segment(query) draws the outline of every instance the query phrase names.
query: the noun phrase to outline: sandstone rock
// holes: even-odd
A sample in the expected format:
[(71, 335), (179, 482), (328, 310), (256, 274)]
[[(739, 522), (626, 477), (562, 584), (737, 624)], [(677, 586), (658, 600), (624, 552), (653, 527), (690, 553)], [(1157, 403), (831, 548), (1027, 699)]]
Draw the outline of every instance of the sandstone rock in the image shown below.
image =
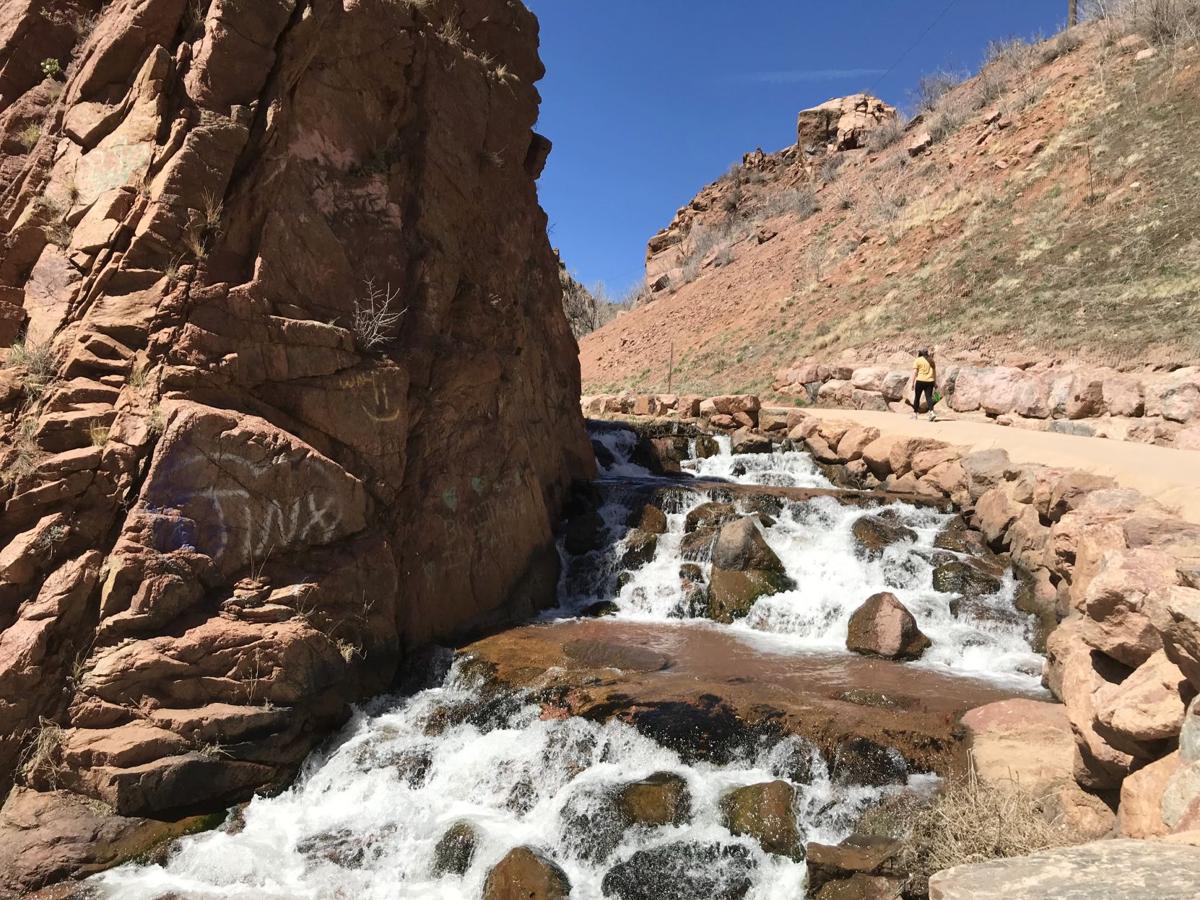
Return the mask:
[(713, 528), (720, 527), (739, 518), (740, 514), (732, 503), (709, 502), (700, 505), (688, 513), (685, 519), (685, 533), (691, 533), (703, 528)]
[(1048, 643), (1048, 650), (1061, 658), (1061, 681), (1059, 692), (1065, 705), (1076, 739), (1075, 777), (1081, 786), (1094, 790), (1117, 789), (1135, 765), (1135, 757), (1130, 753), (1112, 746), (1097, 729), (1094, 694), (1108, 683), (1118, 683), (1122, 675), (1112, 663), (1086, 646), (1076, 633), (1069, 635), (1066, 646)]
[(1075, 743), (1066, 709), (1062, 705), (1018, 699), (1000, 702), (972, 710), (963, 717), (962, 722), (968, 733), (971, 753), (977, 775), (986, 784), (1000, 786), (1013, 783), (1036, 795), (1041, 795), (1057, 784), (1072, 781)]
[(869, 94), (862, 93), (846, 97), (833, 99), (816, 107), (804, 110), (799, 114), (797, 129), (797, 146), (806, 151), (810, 148), (828, 148), (835, 151), (853, 150), (865, 146), (866, 135), (885, 122), (895, 119), (898, 111)]
[(856, 552), (869, 559), (879, 558), (887, 547), (903, 541), (915, 541), (918, 537), (913, 530), (900, 524), (891, 522), (879, 515), (867, 514), (856, 520), (852, 526), (852, 533), (857, 543)]
[(910, 157), (914, 157), (919, 156), (933, 146), (933, 138), (930, 132), (926, 131), (919, 131), (914, 134), (905, 145), (906, 151)]
[(846, 648), (858, 653), (890, 659), (918, 659), (930, 645), (929, 639), (920, 631), (913, 616), (893, 594), (881, 593), (871, 597), (850, 618)]
[(735, 432), (732, 438), (732, 453), (737, 454), (770, 454), (774, 448), (771, 439), (755, 433), (749, 429), (743, 428)]
[(1173, 738), (1178, 735), (1184, 719), (1185, 707), (1181, 694), (1187, 682), (1178, 668), (1168, 660), (1162, 650), (1156, 652), (1119, 685), (1105, 685), (1098, 690), (1095, 697), (1096, 717), (1100, 723), (1133, 741), (1148, 742)]
[(1162, 794), (1161, 811), (1163, 820), (1168, 828), (1174, 830), (1178, 828), (1189, 813), (1194, 813), (1200, 800), (1200, 763), (1186, 762), (1181, 759), (1178, 766), (1170, 774)]
[(796, 789), (786, 781), (775, 781), (736, 789), (722, 797), (721, 804), (724, 824), (736, 836), (747, 835), (754, 838), (766, 852), (799, 860), (804, 858), (804, 849), (794, 810)]
[(688, 823), (691, 818), (691, 796), (685, 779), (674, 773), (664, 772), (654, 774), (641, 781), (626, 785), (618, 792), (616, 803), (623, 823), (627, 826), (647, 826), (651, 827), (676, 826)]
[[(899, 842), (888, 838), (854, 834), (835, 847), (810, 841), (806, 848), (807, 862), (809, 873), (808, 895), (822, 897), (839, 895), (825, 893), (829, 886), (859, 876), (899, 875), (902, 846)], [(875, 895), (867, 894), (868, 899)]]
[(483, 900), (567, 900), (571, 894), (571, 885), (565, 872), (554, 862), (538, 850), (528, 847), (518, 847), (508, 853), (489, 872), (484, 884), (482, 896)]
[(1200, 849), (1182, 845), (1131, 840), (1113, 840), (1040, 852), (1029, 856), (962, 866), (937, 873), (929, 881), (929, 900), (1011, 900), (1015, 897), (1078, 899), (1104, 897), (1113, 900), (1185, 900), (1194, 896), (1195, 885), (1200, 876)]
[(449, 828), (439, 840), (435, 847), (433, 872), (438, 875), (449, 874), (462, 875), (469, 869), (478, 845), (478, 835), (474, 827), (466, 822), (459, 822)]
[(713, 900), (741, 900), (752, 887), (756, 864), (748, 849), (742, 846), (694, 842), (676, 842), (658, 845), (635, 852), (630, 858), (609, 870), (603, 878), (602, 890), (605, 897), (614, 897), (618, 900), (687, 900), (701, 897)]
[(837, 444), (837, 456), (843, 461), (854, 461), (862, 458), (863, 452), (867, 446), (878, 439), (880, 433), (878, 429), (869, 427), (856, 427), (848, 430)]
[(1011, 479), (1015, 473), (1014, 469), (1006, 451), (998, 449), (973, 452), (962, 458), (961, 463), (967, 475), (971, 499), (977, 500), (987, 491)]
[(1159, 550), (1141, 549), (1104, 553), (1099, 570), (1088, 586), (1083, 598), (1083, 611), (1087, 617), (1083, 624), (1083, 636), (1092, 646), (1128, 666), (1138, 667), (1163, 647), (1162, 631), (1167, 629), (1170, 618), (1166, 608), (1167, 593), (1177, 580), (1176, 565), (1172, 556)]
[(653, 504), (646, 504), (631, 517), (630, 526), (648, 534), (660, 535), (666, 533), (668, 526), (666, 515), (663, 511)]
[(1121, 836), (1131, 838), (1151, 838), (1165, 836), (1170, 830), (1163, 820), (1162, 803), (1168, 782), (1179, 766), (1179, 753), (1173, 753), (1131, 774), (1123, 781), (1118, 812), (1118, 825)]
[(1164, 648), (1169, 659), (1179, 667), (1194, 689), (1200, 690), (1200, 589), (1185, 587), (1171, 587), (1166, 594), (1165, 607), (1169, 619), (1163, 631)]
[(971, 598), (978, 598), (994, 594), (1001, 590), (1002, 584), (1000, 579), (984, 571), (978, 566), (958, 560), (952, 560), (937, 566), (933, 572), (932, 580), (934, 589), (944, 593), (952, 593)]
[(724, 525), (721, 529), (713, 552), (710, 582), (709, 617), (715, 621), (728, 623), (747, 615), (759, 598), (791, 589), (794, 585), (782, 563), (766, 542), (753, 519), (745, 518)]

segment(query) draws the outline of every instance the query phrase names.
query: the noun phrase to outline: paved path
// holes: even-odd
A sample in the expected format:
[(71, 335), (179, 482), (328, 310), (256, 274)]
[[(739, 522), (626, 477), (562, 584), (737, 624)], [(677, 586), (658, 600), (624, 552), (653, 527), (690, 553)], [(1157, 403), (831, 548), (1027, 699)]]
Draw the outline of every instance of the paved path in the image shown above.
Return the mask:
[(930, 437), (974, 450), (1004, 448), (1013, 461), (1079, 469), (1112, 477), (1122, 486), (1135, 489), (1155, 499), (1188, 521), (1200, 524), (1200, 451), (1179, 450), (1136, 443), (1027, 430), (968, 420), (949, 420), (934, 422), (888, 412), (807, 408), (805, 412), (826, 419), (843, 420), (879, 428), (883, 434)]

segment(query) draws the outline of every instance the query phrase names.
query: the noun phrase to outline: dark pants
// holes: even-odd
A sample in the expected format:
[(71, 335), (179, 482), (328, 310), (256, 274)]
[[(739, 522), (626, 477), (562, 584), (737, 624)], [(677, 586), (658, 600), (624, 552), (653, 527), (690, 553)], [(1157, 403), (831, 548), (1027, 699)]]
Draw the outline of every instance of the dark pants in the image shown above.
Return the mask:
[(923, 394), (927, 401), (927, 410), (932, 411), (934, 407), (934, 402), (933, 398), (936, 384), (933, 382), (915, 381), (915, 392), (913, 406), (915, 413), (921, 413), (920, 405)]

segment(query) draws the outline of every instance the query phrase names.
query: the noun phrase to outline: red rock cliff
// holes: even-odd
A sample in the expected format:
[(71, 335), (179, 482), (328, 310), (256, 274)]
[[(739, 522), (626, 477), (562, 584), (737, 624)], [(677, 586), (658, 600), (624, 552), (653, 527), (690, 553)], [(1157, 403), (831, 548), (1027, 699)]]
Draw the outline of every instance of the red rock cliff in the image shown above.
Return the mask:
[(579, 369), (534, 183), (550, 145), (532, 131), (538, 112), (537, 20), (512, 0), (213, 0), (196, 4), (181, 0), (0, 1), (0, 135), (5, 153), (0, 172), (0, 342), (15, 345), (0, 376), (0, 504), (0, 788), (65, 789), (102, 801), (123, 816), (169, 817), (182, 808), (221, 806), (288, 777), (307, 751), (347, 715), (348, 703), (386, 688), (407, 649), (527, 613), (552, 599), (557, 568), (551, 533), (568, 483), (591, 474), (591, 455), (578, 411)]

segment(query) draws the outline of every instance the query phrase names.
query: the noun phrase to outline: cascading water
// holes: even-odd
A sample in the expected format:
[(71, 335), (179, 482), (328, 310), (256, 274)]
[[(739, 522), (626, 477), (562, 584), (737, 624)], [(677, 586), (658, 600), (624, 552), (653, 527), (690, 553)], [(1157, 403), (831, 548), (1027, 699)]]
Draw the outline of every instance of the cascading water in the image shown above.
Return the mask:
[[(553, 717), (524, 695), (502, 694), (476, 681), (459, 662), (442, 684), (405, 699), (383, 698), (358, 713), (331, 750), (313, 757), (293, 787), (274, 798), (256, 798), (217, 831), (180, 840), (163, 864), (124, 866), (91, 879), (88, 886), (104, 898), (402, 898), (452, 900), (480, 897), (489, 870), (512, 848), (526, 844), (546, 852), (568, 875), (575, 900), (654, 895), (656, 900), (731, 897), (765, 900), (804, 896), (805, 864), (764, 851), (752, 837), (730, 833), (720, 803), (731, 789), (781, 779), (795, 786), (794, 818), (801, 840), (835, 843), (849, 834), (862, 811), (903, 786), (865, 787), (834, 778), (820, 754), (796, 737), (773, 738), (719, 761), (700, 761), (660, 745), (628, 723)], [(718, 455), (684, 464), (698, 479), (694, 488), (654, 476), (631, 460), (637, 439), (630, 431), (607, 429), (593, 435), (603, 464), (600, 515), (606, 546), (581, 554), (566, 554), (560, 607), (547, 618), (570, 616), (597, 600), (614, 602), (617, 617), (652, 622), (693, 618), (679, 582), (686, 515), (711, 499), (732, 500), (745, 513), (765, 513), (763, 533), (798, 587), (758, 601), (746, 618), (730, 627), (696, 620), (688, 627), (732, 629), (742, 639), (795, 653), (843, 651), (848, 616), (868, 595), (890, 589), (909, 607), (934, 645), (918, 664), (1033, 687), (1041, 661), (1029, 646), (1030, 624), (1013, 607), (1013, 578), (981, 601), (996, 617), (958, 619), (950, 612), (950, 596), (933, 589), (930, 558), (935, 537), (951, 517), (929, 509), (894, 503), (891, 515), (917, 536), (887, 547), (876, 560), (856, 555), (850, 527), (865, 511), (828, 496), (796, 499), (723, 488), (713, 481), (804, 488), (831, 487), (805, 453), (734, 456), (725, 440)], [(612, 797), (624, 786), (664, 771), (685, 781), (691, 812), (681, 824), (652, 826), (614, 822)], [(649, 561), (629, 572), (623, 565), (630, 510), (661, 489), (668, 526)], [(462, 875), (439, 871), (437, 844), (448, 829), (466, 822), (476, 836), (475, 851)], [(672, 875), (658, 888), (645, 860), (683, 853), (674, 872), (691, 871), (700, 881)], [(624, 869), (648, 893), (621, 895), (605, 879)], [(927, 791), (936, 778), (910, 776), (907, 788)]]
[[(951, 609), (957, 595), (934, 588), (934, 553), (966, 560), (965, 554), (935, 548), (934, 541), (954, 516), (905, 503), (888, 504), (889, 515), (916, 535), (884, 548), (878, 559), (860, 555), (851, 528), (868, 510), (827, 497), (793, 501), (775, 496), (762, 532), (798, 587), (759, 600), (746, 618), (730, 626), (747, 639), (761, 641), (775, 650), (844, 651), (849, 617), (869, 596), (882, 591), (892, 592), (910, 610), (933, 645), (916, 666), (935, 667), (1036, 691), (1040, 683), (1043, 660), (1033, 649), (1034, 618), (1015, 609), (1016, 581), (1010, 571), (1000, 576), (997, 590), (978, 598), (972, 615), (956, 616)], [(575, 558), (566, 553), (561, 608), (550, 616), (573, 615), (599, 601), (612, 600), (617, 616), (640, 621), (660, 621), (696, 618), (680, 580), (680, 566), (690, 561), (700, 565), (705, 579), (710, 565), (706, 559), (688, 560), (682, 553), (687, 515), (708, 502), (732, 499), (721, 488), (675, 491), (662, 506), (667, 515), (667, 532), (659, 537), (653, 560), (630, 570), (622, 564), (627, 548), (631, 505), (646, 502), (642, 483), (655, 481), (653, 474), (629, 460), (637, 438), (630, 432), (605, 429), (592, 436), (608, 450), (613, 461), (600, 480), (605, 502), (600, 511), (607, 530), (606, 546)], [(806, 488), (833, 488), (805, 452), (731, 455), (728, 437), (719, 439), (720, 454), (683, 463), (699, 479), (718, 479), (735, 484)], [(763, 497), (731, 495), (743, 514), (761, 511)]]
[[(576, 718), (543, 720), (540, 707), (511, 700), (486, 702), (478, 685), (455, 669), (444, 687), (427, 690), (397, 705), (382, 701), (355, 717), (335, 750), (310, 761), (297, 785), (277, 797), (256, 799), (239, 814), (236, 825), (183, 840), (165, 865), (121, 867), (91, 880), (99, 897), (151, 900), (168, 894), (198, 898), (320, 898), (455, 900), (479, 896), (488, 870), (515, 845), (544, 848), (567, 873), (577, 900), (601, 900), (604, 874), (639, 851), (683, 843), (738, 848), (706, 874), (727, 886), (749, 879), (751, 900), (803, 895), (805, 864), (763, 852), (751, 837), (735, 837), (721, 823), (719, 800), (730, 789), (782, 778), (797, 782), (796, 821), (805, 840), (835, 842), (845, 836), (863, 810), (896, 789), (835, 784), (822, 757), (794, 737), (769, 743), (728, 765), (688, 762), (621, 722), (599, 724)], [(690, 822), (675, 826), (631, 828), (615, 836), (615, 847), (603, 848), (605, 801), (613, 788), (664, 771), (683, 777), (690, 797)], [(448, 828), (467, 821), (479, 836), (476, 851), (465, 875), (435, 875), (435, 845)], [(909, 786), (921, 791), (932, 781), (914, 775)]]

